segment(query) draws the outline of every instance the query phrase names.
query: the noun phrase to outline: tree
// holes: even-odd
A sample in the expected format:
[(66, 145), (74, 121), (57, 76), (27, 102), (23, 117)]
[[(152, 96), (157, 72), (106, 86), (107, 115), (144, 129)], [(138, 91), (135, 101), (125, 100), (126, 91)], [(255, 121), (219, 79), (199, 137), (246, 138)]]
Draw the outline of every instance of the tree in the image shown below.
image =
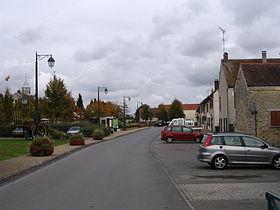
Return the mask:
[(135, 120), (138, 124), (140, 120), (140, 107), (136, 110), (135, 115)]
[(150, 108), (149, 105), (145, 104), (144, 104), (139, 108), (140, 110), (140, 117), (144, 120), (146, 121), (152, 118), (152, 113)]
[(76, 104), (77, 104), (77, 108), (78, 106), (82, 111), (84, 108), (82, 97), (80, 93), (79, 94)]
[(157, 117), (160, 121), (165, 122), (168, 120), (168, 113), (164, 104), (160, 104), (158, 107), (156, 114)]
[(2, 105), (3, 105), (2, 107), (4, 112), (3, 121), (6, 124), (12, 123), (13, 121), (13, 100), (12, 96), (9, 91), (10, 90), (6, 90), (5, 94), (3, 98)]
[(182, 104), (179, 100), (175, 99), (174, 100), (171, 105), (168, 111), (168, 115), (170, 120), (174, 119), (175, 118), (184, 118), (185, 116), (184, 112), (183, 111)]
[(69, 121), (73, 119), (74, 108), (75, 106), (75, 102), (71, 95), (71, 94), (72, 93), (67, 90), (63, 80), (59, 78), (57, 78), (54, 74), (54, 76), (48, 83), (46, 87), (45, 93), (45, 97), (42, 101), (45, 107), (44, 111), (47, 117), (52, 121), (59, 121), (57, 120)]

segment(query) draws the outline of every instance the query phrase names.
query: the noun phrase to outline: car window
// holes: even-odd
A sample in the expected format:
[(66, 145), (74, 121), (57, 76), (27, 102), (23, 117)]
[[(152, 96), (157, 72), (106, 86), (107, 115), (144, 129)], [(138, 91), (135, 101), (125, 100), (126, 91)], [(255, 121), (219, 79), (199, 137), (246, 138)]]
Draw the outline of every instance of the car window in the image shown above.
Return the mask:
[(209, 136), (210, 135), (205, 134), (203, 137), (203, 139), (201, 141), (202, 145), (204, 143)]
[(221, 137), (214, 136), (211, 142), (212, 145), (223, 145), (223, 141)]
[(224, 137), (225, 145), (234, 146), (242, 146), (241, 140), (240, 137), (236, 136), (226, 136)]
[(182, 132), (182, 128), (180, 127), (172, 127), (172, 131), (177, 132)]
[(259, 147), (263, 145), (264, 144), (260, 141), (252, 137), (243, 137), (244, 142), (247, 147)]
[(183, 132), (191, 133), (192, 131), (192, 129), (185, 127), (183, 127)]

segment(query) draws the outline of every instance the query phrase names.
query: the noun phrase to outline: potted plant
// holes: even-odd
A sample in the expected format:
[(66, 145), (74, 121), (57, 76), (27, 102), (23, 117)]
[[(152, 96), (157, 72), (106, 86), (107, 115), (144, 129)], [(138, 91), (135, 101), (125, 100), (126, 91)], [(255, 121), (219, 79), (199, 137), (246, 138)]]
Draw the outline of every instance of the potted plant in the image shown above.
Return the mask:
[(46, 136), (42, 136), (44, 137), (37, 137), (33, 139), (29, 146), (29, 151), (32, 156), (47, 156), (51, 155), (54, 151), (53, 141), (48, 137)]
[(70, 145), (74, 146), (81, 145), (85, 145), (85, 141), (83, 136), (82, 135), (78, 133), (79, 134), (76, 134), (70, 137), (69, 142)]
[(93, 132), (93, 139), (96, 140), (102, 140), (104, 138), (105, 134), (105, 133), (103, 129), (99, 127), (99, 128), (94, 129)]

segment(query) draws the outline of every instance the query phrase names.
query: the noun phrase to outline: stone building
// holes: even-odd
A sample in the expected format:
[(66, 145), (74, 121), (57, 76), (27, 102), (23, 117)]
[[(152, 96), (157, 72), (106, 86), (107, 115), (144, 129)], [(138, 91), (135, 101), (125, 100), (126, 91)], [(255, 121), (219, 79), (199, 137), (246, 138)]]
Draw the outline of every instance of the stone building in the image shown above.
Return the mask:
[(237, 77), (239, 70), (240, 64), (275, 63), (280, 63), (280, 59), (271, 58), (269, 59), (266, 58), (266, 52), (262, 50), (262, 59), (229, 59), (228, 55), (229, 54), (225, 52), (222, 60), (221, 61), (219, 76), (219, 103), (220, 101), (219, 108), (219, 123), (221, 131), (235, 131), (236, 120), (235, 95), (235, 86)]
[(254, 135), (269, 141), (276, 141), (280, 142), (280, 63), (276, 64), (263, 62), (265, 63), (245, 64), (240, 64), (239, 70), (235, 87), (235, 101), (236, 119), (235, 130), (238, 132), (242, 132)]

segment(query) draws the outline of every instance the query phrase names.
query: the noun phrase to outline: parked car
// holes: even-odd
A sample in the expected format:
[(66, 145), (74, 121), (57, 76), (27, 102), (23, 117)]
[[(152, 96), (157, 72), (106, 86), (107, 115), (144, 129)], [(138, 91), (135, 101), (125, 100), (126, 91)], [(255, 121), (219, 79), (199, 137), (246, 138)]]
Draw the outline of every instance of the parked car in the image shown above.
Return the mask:
[(275, 169), (280, 169), (280, 149), (269, 145), (269, 144), (262, 140), (253, 136), (240, 133), (219, 133), (215, 134), (208, 134), (206, 140), (199, 147), (197, 155), (197, 159), (200, 161), (205, 162), (217, 169), (223, 169), (229, 164), (242, 164), (265, 165), (272, 165)]
[(20, 127), (16, 127), (12, 132), (12, 136), (16, 138), (17, 137), (25, 137), (24, 129)]
[(162, 121), (157, 121), (154, 125), (154, 127), (162, 127), (163, 125)]
[(67, 132), (67, 134), (71, 136), (76, 134), (80, 133), (80, 126), (74, 126), (70, 127), (70, 128)]
[(166, 143), (171, 143), (174, 141), (192, 141), (199, 142), (203, 137), (203, 133), (196, 131), (195, 132), (192, 128), (185, 126), (171, 125), (173, 126), (167, 126), (162, 129), (161, 134), (161, 140), (168, 142)]

